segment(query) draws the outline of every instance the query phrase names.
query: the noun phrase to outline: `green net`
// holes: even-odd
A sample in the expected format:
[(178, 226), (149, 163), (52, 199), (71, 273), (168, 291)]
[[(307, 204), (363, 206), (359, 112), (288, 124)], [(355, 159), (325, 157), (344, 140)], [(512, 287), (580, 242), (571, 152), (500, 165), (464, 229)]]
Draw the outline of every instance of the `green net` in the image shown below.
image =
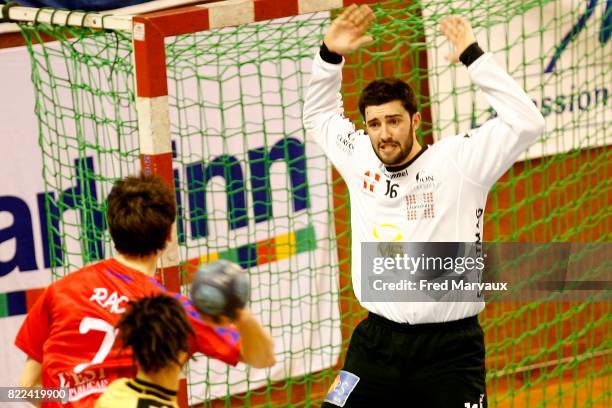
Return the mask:
[[(321, 402), (340, 365), (354, 325), (365, 316), (350, 287), (350, 215), (347, 189), (316, 146), (304, 139), (301, 111), (310, 62), (329, 22), (329, 13), (319, 13), (191, 34), (165, 40), (181, 260), (184, 282), (197, 263), (218, 258), (236, 260), (249, 270), (253, 289), (252, 308), (276, 338), (278, 364), (271, 372), (228, 367), (201, 357), (187, 368), (191, 404), (210, 406), (312, 406)], [(343, 94), (347, 116), (362, 126), (356, 102), (361, 89), (372, 79), (395, 74), (413, 84), (424, 120), (418, 135), (424, 142), (466, 131), (494, 114), (466, 77), (464, 68), (451, 66), (442, 60), (449, 48), (435, 31), (442, 17), (451, 13), (463, 14), (471, 20), (480, 43), (517, 79), (547, 118), (547, 134), (492, 188), (485, 216), (485, 240), (503, 242), (610, 241), (610, 170), (608, 86), (610, 82), (610, 2), (532, 1), (383, 2), (373, 7), (378, 17), (372, 31), (376, 41), (347, 60), (344, 71)], [(139, 151), (132, 58), (131, 34), (34, 24), (21, 26), (30, 46), (46, 191), (46, 263), (57, 277), (112, 253), (103, 218), (104, 200), (115, 179), (139, 171)], [(610, 406), (610, 304), (595, 300), (577, 302), (548, 301), (491, 303), (479, 317), (486, 332), (489, 406), (509, 407), (568, 406), (581, 407)]]

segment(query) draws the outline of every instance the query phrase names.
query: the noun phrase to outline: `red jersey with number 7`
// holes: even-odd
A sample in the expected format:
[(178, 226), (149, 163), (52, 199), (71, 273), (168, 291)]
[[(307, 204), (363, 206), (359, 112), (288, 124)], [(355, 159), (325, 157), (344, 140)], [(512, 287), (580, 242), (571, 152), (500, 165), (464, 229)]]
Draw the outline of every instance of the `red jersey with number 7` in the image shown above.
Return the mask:
[[(135, 373), (131, 350), (122, 348), (119, 341), (115, 342), (117, 334), (115, 326), (129, 301), (167, 291), (153, 278), (126, 266), (114, 259), (109, 259), (83, 268), (60, 279), (49, 286), (30, 310), (15, 340), (15, 344), (29, 356), (42, 364), (42, 386), (46, 388), (68, 387), (69, 403), (44, 403), (45, 407), (65, 406), (70, 407), (91, 407), (112, 381), (121, 377), (133, 377)], [(191, 352), (199, 352), (235, 366), (239, 360), (239, 337), (237, 331), (225, 328), (216, 329), (202, 321), (190, 300), (183, 295), (168, 293), (181, 301), (197, 336), (191, 339)]]

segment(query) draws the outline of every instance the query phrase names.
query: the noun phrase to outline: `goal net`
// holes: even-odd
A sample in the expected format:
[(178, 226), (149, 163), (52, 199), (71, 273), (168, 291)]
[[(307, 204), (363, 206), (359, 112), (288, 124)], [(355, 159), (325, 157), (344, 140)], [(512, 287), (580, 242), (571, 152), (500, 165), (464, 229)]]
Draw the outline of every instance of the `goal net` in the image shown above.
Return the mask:
[[(209, 22), (204, 27), (188, 14), (202, 12), (199, 7), (184, 9), (178, 29), (172, 12), (160, 12), (142, 24), (75, 13), (68, 19), (96, 20), (94, 29), (60, 24), (45, 12), (21, 25), (31, 56), (45, 185), (45, 260), (57, 278), (84, 264), (113, 254), (103, 215), (106, 197), (115, 179), (138, 172), (142, 166), (162, 167), (174, 184), (179, 211), (177, 223), (177, 269), (184, 292), (198, 263), (221, 258), (236, 261), (248, 269), (252, 285), (252, 309), (275, 338), (278, 364), (269, 371), (227, 366), (202, 357), (187, 366), (190, 403), (297, 406), (320, 403), (335, 375), (355, 324), (366, 315), (355, 299), (350, 284), (350, 215), (347, 189), (317, 146), (304, 138), (301, 111), (312, 58), (340, 1), (320, 2), (324, 11), (240, 0), (207, 5)], [(494, 53), (498, 62), (523, 86), (547, 119), (547, 133), (492, 189), (484, 217), (486, 242), (610, 241), (610, 149), (608, 91), (611, 64), (609, 3), (593, 1), (443, 1), (431, 2), (386, 1), (372, 5), (378, 18), (371, 31), (376, 43), (346, 59), (343, 92), (347, 115), (361, 126), (356, 100), (367, 82), (380, 76), (399, 76), (414, 86), (425, 122), (418, 135), (426, 143), (476, 127), (494, 114), (459, 66), (451, 67), (442, 59), (448, 48), (436, 30), (441, 18), (453, 12), (470, 18), (482, 47)], [(570, 406), (596, 406), (610, 402), (610, 303), (592, 301), (576, 302), (491, 303), (480, 317), (486, 333), (489, 401), (492, 406)], [(160, 123), (168, 128), (168, 162), (142, 155), (143, 143), (156, 146)], [(142, 43), (160, 40), (149, 36), (150, 20), (162, 27), (163, 54), (157, 55)]]

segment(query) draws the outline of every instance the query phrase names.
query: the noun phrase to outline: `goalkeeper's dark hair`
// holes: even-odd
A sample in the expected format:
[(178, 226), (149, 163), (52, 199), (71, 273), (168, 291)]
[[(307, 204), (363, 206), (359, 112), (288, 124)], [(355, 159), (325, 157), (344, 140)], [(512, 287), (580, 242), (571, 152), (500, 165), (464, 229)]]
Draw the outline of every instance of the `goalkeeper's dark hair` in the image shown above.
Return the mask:
[(116, 181), (108, 197), (107, 218), (110, 233), (117, 251), (123, 254), (140, 257), (151, 255), (165, 248), (176, 214), (175, 196), (171, 190), (160, 177), (152, 175), (142, 175), (138, 176), (130, 176)]
[(117, 325), (119, 332), (119, 338), (124, 347), (130, 347), (133, 351), (133, 357), (142, 371), (149, 373), (155, 373), (166, 367), (171, 363), (175, 363), (181, 366), (185, 362), (179, 360), (179, 352), (190, 354), (189, 342), (190, 336), (195, 336), (194, 331), (181, 304), (177, 299), (163, 294), (150, 297), (145, 297), (128, 303), (129, 309), (123, 315)]
[(390, 77), (370, 82), (363, 90), (358, 103), (360, 112), (363, 118), (365, 118), (365, 109), (369, 106), (375, 106), (384, 104), (395, 100), (399, 100), (404, 108), (409, 113), (411, 117), (417, 112), (417, 103), (414, 91), (409, 84), (398, 78)]

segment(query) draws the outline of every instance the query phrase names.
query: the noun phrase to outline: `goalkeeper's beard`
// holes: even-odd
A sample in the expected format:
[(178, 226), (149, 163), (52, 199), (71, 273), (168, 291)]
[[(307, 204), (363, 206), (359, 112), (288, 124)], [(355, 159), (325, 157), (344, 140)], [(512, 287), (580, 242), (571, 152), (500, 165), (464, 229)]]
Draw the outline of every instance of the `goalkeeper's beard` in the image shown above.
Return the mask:
[[(384, 141), (380, 140), (373, 148), (377, 156), (385, 166), (398, 166), (405, 163), (411, 152), (414, 142), (414, 138), (413, 125), (411, 120), (408, 134), (404, 143), (401, 141), (396, 140), (388, 141)], [(384, 150), (391, 148), (397, 152), (391, 155), (384, 154)]]

